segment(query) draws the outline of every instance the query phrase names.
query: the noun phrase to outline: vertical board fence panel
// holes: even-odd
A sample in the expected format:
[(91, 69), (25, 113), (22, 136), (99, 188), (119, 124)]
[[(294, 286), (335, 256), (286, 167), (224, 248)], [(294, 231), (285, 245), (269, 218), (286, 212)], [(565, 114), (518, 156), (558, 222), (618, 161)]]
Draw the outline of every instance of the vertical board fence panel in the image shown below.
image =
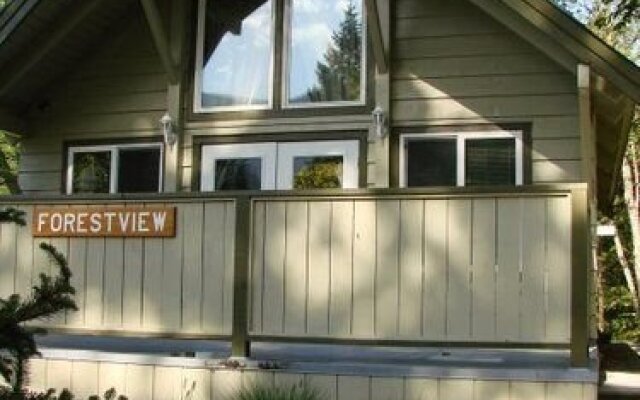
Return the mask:
[[(177, 208), (177, 223), (176, 238), (104, 238), (98, 237), (34, 238), (30, 229), (34, 205), (22, 204), (18, 207), (26, 213), (27, 226), (19, 227), (9, 223), (0, 225), (0, 253), (3, 263), (0, 273), (0, 295), (4, 296), (14, 292), (27, 295), (31, 286), (38, 282), (40, 273), (57, 273), (56, 269), (39, 245), (43, 241), (53, 244), (68, 260), (79, 311), (65, 314), (37, 324), (52, 328), (71, 329), (75, 331), (92, 333), (121, 332), (134, 335), (139, 334), (225, 336), (231, 333), (233, 274), (233, 252), (235, 223), (233, 216), (234, 204), (232, 200), (195, 200), (182, 202), (166, 203)], [(37, 206), (64, 209), (122, 207), (113, 203), (84, 205), (80, 204), (66, 205), (57, 203)], [(124, 207), (139, 207), (145, 204), (130, 202)]]
[[(272, 337), (496, 343), (568, 343), (571, 305), (571, 195), (567, 190), (549, 193), (432, 195), (427, 194), (347, 196), (306, 196), (254, 197), (252, 201), (250, 246), (249, 325), (250, 335)], [(231, 335), (233, 311), (235, 216), (234, 201), (221, 199), (191, 199), (165, 202), (178, 208), (176, 238), (47, 238), (68, 258), (80, 310), (49, 321), (48, 327), (69, 328), (81, 332), (174, 335), (190, 337)], [(53, 266), (39, 246), (42, 239), (32, 237), (30, 224), (24, 228), (2, 223), (0, 230), (0, 255), (3, 259), (0, 291), (26, 294), (41, 272), (53, 272)], [(20, 203), (29, 223), (34, 206)], [(115, 207), (115, 203), (85, 205), (74, 203), (73, 207)], [(126, 207), (139, 207), (141, 202), (128, 202)], [(53, 201), (48, 207), (69, 207)]]
[(252, 285), (253, 312), (251, 335), (350, 339), (440, 341), (458, 342), (567, 343), (569, 338), (570, 222), (566, 216), (570, 214), (569, 194), (551, 194), (524, 196), (473, 196), (421, 197), (342, 199), (281, 197), (254, 200), (253, 250), (259, 249), (265, 254), (254, 254)]
[[(16, 291), (16, 284), (19, 279), (17, 278), (18, 270), (16, 267), (17, 257), (17, 250), (15, 245), (17, 232), (15, 224), (2, 224), (0, 227), (0, 260), (5, 263), (13, 267), (8, 268), (2, 268), (0, 271), (0, 298), (5, 298), (7, 297)], [(5, 209), (4, 204), (0, 208)]]

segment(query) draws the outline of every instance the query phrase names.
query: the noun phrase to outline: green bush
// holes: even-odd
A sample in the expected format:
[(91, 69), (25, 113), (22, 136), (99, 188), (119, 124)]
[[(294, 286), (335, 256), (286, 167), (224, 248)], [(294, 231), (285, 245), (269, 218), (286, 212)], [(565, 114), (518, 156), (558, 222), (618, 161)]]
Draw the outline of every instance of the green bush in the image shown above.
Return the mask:
[(605, 316), (609, 324), (609, 328), (614, 339), (636, 343), (640, 343), (640, 320), (636, 315), (633, 307), (631, 294), (626, 286), (620, 285), (606, 288), (605, 293)]
[(74, 398), (72, 394), (68, 390), (64, 389), (59, 396), (56, 396), (56, 392), (54, 389), (50, 389), (46, 392), (42, 393), (23, 390), (19, 392), (15, 392), (9, 388), (0, 388), (0, 400), (73, 400)]
[[(29, 391), (23, 390), (17, 393), (8, 387), (0, 387), (0, 400), (74, 400), (75, 396), (68, 390), (64, 389), (61, 391), (59, 396), (56, 396), (56, 389), (50, 389), (43, 393)], [(88, 398), (88, 400), (128, 400), (127, 397), (121, 395), (119, 396), (114, 388), (111, 388), (104, 393), (103, 397), (95, 395)]]
[(326, 398), (321, 392), (314, 388), (308, 386), (301, 382), (288, 387), (278, 387), (262, 385), (252, 386), (241, 390), (235, 398), (235, 400), (322, 400)]

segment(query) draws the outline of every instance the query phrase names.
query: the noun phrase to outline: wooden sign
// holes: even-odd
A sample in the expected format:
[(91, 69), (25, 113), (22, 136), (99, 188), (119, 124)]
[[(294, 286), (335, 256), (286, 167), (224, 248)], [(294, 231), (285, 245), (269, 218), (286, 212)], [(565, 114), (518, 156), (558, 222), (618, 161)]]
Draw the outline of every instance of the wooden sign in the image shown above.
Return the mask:
[(47, 208), (36, 208), (33, 215), (32, 230), (34, 237), (175, 237), (175, 223), (176, 211), (175, 207), (149, 206), (150, 207), (126, 208), (122, 207), (116, 208), (101, 207)]

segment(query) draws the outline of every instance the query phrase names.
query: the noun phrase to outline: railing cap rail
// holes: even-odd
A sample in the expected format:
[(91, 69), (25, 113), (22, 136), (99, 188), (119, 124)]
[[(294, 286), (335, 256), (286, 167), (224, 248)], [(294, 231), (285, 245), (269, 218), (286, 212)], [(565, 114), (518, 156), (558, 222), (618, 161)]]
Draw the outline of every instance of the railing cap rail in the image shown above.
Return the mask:
[(330, 189), (287, 191), (246, 191), (200, 192), (154, 193), (132, 194), (76, 194), (72, 195), (52, 194), (33, 194), (0, 196), (0, 203), (45, 203), (54, 202), (58, 203), (99, 202), (159, 202), (175, 200), (203, 200), (207, 199), (220, 200), (286, 198), (343, 198), (376, 197), (419, 196), (506, 196), (545, 194), (565, 194), (577, 190), (586, 190), (587, 183), (562, 183), (555, 184), (516, 186), (450, 187), (416, 188), (378, 188), (356, 189)]

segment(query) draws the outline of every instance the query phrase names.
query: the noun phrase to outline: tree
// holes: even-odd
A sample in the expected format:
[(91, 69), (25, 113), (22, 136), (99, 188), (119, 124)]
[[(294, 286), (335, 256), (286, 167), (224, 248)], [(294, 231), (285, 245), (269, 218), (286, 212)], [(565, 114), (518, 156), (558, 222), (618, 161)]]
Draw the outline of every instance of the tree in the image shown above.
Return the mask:
[(345, 10), (343, 19), (337, 30), (333, 32), (331, 43), (324, 56), (324, 62), (318, 62), (316, 68), (317, 84), (308, 91), (307, 96), (312, 102), (325, 101), (333, 101), (356, 100), (360, 98), (361, 86), (362, 52), (362, 28), (357, 9), (354, 3), (350, 1)]
[[(34, 335), (46, 333), (44, 329), (36, 329), (25, 325), (26, 322), (50, 318), (54, 315), (63, 311), (78, 310), (73, 298), (75, 291), (70, 282), (71, 272), (63, 255), (48, 243), (41, 243), (40, 248), (47, 253), (59, 270), (59, 275), (54, 277), (41, 273), (39, 277), (39, 283), (33, 287), (31, 295), (24, 299), (19, 294), (14, 294), (5, 299), (0, 299), (0, 350), (4, 351), (0, 359), (0, 376), (11, 383), (13, 394), (18, 398), (22, 393), (26, 376), (26, 363), (29, 358), (39, 354), (37, 348)], [(5, 223), (12, 222), (25, 226), (24, 213), (11, 208), (0, 212), (0, 221)]]
[[(600, 313), (606, 315), (614, 334), (619, 338), (640, 339), (640, 152), (640, 113), (636, 112), (629, 136), (627, 148), (622, 167), (620, 192), (614, 204), (613, 211), (605, 220), (615, 222), (617, 230), (614, 240), (602, 244), (602, 252), (598, 259), (600, 263), (598, 281), (602, 287), (599, 291)], [(640, 35), (640, 0), (553, 0), (566, 9), (604, 41), (636, 63), (640, 62), (640, 47), (637, 42)], [(607, 328), (602, 322), (600, 328)]]
[(18, 169), (20, 149), (18, 141), (15, 137), (5, 132), (0, 132), (0, 194), (17, 194), (22, 193), (18, 183), (17, 171)]
[(590, 14), (579, 14), (588, 9), (590, 5), (596, 3), (596, 8), (600, 8), (608, 11), (590, 15), (589, 22), (596, 28), (618, 30), (623, 29), (639, 19), (640, 19), (640, 0), (602, 0), (596, 1), (574, 0), (554, 0), (560, 6), (575, 15), (588, 15)]

